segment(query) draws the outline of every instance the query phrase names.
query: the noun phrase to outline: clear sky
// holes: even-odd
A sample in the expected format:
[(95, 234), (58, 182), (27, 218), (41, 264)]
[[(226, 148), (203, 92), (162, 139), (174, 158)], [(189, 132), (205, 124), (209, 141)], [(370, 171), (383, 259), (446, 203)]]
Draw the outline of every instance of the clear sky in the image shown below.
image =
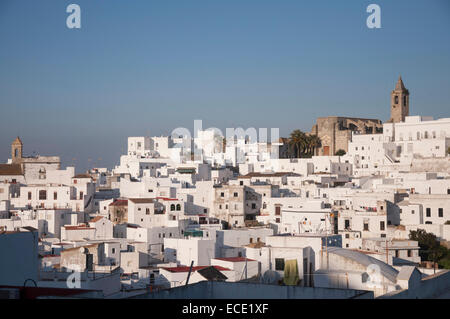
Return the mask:
[[(126, 152), (126, 136), (169, 135), (175, 127), (185, 127), (193, 131), (193, 119), (202, 119), (204, 127), (278, 127), (284, 137), (295, 128), (310, 131), (316, 117), (333, 115), (389, 119), (389, 97), (400, 73), (410, 93), (411, 114), (450, 117), (450, 0), (328, 0), (221, 0), (0, 0), (0, 161), (4, 163), (10, 155), (10, 143), (18, 134), (23, 139), (25, 154), (60, 155), (64, 166), (74, 163), (80, 171), (94, 165), (112, 167), (118, 163), (120, 154)], [(66, 28), (66, 8), (71, 2), (81, 6), (82, 29), (77, 30)], [(371, 2), (381, 6), (381, 29), (368, 29), (366, 8)]]

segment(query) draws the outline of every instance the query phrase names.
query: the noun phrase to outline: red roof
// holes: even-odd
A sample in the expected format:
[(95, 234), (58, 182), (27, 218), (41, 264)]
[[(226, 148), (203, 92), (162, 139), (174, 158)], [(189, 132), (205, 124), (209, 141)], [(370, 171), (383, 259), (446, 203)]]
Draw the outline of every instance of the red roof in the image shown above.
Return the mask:
[(82, 230), (95, 229), (95, 228), (84, 226), (62, 226), (67, 230)]
[(176, 201), (179, 199), (175, 198), (160, 197), (155, 197), (158, 199), (160, 199), (166, 201)]
[[(183, 272), (189, 272), (190, 267), (188, 266), (181, 266), (179, 267), (165, 267), (161, 268), (164, 269), (170, 272), (178, 272), (176, 273)], [(193, 272), (206, 268), (211, 266), (195, 266), (191, 268)], [(223, 271), (231, 271), (231, 269), (219, 266), (213, 266), (216, 270)]]
[(93, 223), (94, 223), (104, 218), (103, 216), (97, 216), (93, 218), (88, 222)]
[(128, 200), (117, 200), (109, 204), (109, 206), (127, 206), (128, 204)]
[(256, 260), (243, 257), (228, 257), (226, 258), (213, 258), (215, 259), (223, 261), (234, 262), (245, 262), (246, 260), (249, 261), (256, 261)]

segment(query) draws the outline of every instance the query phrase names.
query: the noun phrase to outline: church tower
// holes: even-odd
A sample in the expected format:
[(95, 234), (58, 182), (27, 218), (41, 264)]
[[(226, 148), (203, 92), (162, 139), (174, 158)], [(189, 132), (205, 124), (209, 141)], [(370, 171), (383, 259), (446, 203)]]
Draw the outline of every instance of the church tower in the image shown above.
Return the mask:
[(23, 144), (19, 137), (18, 137), (12, 142), (11, 147), (12, 164), (17, 164), (21, 162), (23, 151)]
[(401, 75), (396, 84), (395, 89), (391, 93), (391, 117), (390, 122), (403, 122), (406, 116), (409, 116), (409, 91), (405, 87), (402, 80)]

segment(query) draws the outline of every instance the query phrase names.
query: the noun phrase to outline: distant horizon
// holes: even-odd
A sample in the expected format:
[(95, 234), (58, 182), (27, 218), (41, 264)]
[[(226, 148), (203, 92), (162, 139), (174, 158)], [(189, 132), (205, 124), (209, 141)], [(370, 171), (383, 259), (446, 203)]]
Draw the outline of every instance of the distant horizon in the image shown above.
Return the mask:
[[(190, 2), (176, 0), (169, 2), (137, 0), (129, 1), (111, 0), (107, 2), (84, 0), (74, 1), (81, 6), (82, 26), (78, 31), (66, 27), (66, 8), (72, 1), (4, 0), (0, 3), (0, 38), (5, 49), (0, 51), (0, 105), (2, 112), (0, 119), (0, 161), (5, 164), (10, 155), (10, 143), (19, 135), (24, 143), (24, 155), (38, 154), (60, 156), (63, 167), (75, 165), (77, 172), (83, 172), (92, 166), (112, 168), (119, 163), (120, 156), (126, 153), (128, 136), (168, 136), (175, 127), (186, 127), (192, 131), (195, 118), (203, 120), (204, 128), (217, 127), (223, 130), (227, 127), (278, 127), (283, 138), (296, 128), (309, 133), (317, 118), (332, 116), (378, 119), (385, 123), (390, 117), (390, 95), (400, 74), (410, 94), (410, 115), (431, 116), (435, 119), (449, 117), (450, 85), (450, 41), (446, 41), (450, 27), (450, 2), (445, 0), (351, 1), (339, 2), (333, 1), (261, 0), (256, 3), (248, 0), (230, 0), (224, 3), (201, 0)], [(367, 5), (375, 3), (381, 7), (381, 29), (370, 29), (366, 27)]]

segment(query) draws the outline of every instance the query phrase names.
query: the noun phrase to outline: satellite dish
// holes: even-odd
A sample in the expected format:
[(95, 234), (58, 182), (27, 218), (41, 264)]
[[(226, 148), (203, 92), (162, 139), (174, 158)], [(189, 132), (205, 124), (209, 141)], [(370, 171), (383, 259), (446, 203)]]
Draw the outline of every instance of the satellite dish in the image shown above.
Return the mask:
[(280, 275), (275, 271), (271, 270), (267, 270), (263, 275), (261, 279), (261, 282), (265, 284), (273, 284), (277, 283), (280, 278)]

